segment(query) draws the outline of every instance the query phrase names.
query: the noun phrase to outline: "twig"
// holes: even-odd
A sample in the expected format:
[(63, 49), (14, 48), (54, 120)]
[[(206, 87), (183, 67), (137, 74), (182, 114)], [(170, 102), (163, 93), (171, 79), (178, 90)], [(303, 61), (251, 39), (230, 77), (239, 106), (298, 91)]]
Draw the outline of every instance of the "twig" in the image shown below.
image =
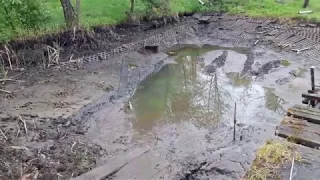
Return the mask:
[(292, 163), (290, 174), (289, 180), (292, 180), (293, 176), (294, 160), (295, 158), (293, 156)]
[(8, 59), (8, 61), (10, 66), (10, 70), (14, 69), (12, 67), (12, 65), (10, 55), (10, 51), (7, 46), (6, 44), (5, 46), (6, 52)]
[(0, 133), (3, 135), (6, 140), (8, 140), (8, 139), (2, 130), (3, 129), (0, 129)]
[(311, 49), (311, 47), (306, 47), (308, 48), (298, 49), (291, 49), (292, 51), (297, 52), (298, 55), (301, 51), (303, 51)]
[(71, 152), (74, 153), (73, 150), (74, 146), (78, 143), (76, 142), (74, 142), (71, 148)]
[(21, 130), (19, 124), (18, 125), (18, 129), (16, 137), (18, 137), (20, 133)]
[(11, 79), (0, 79), (0, 82), (10, 81), (19, 82), (26, 82), (24, 81)]
[(21, 121), (23, 123), (26, 135), (27, 135), (28, 132), (27, 127), (25, 120), (22, 119), (20, 115), (19, 118)]
[(3, 89), (0, 89), (0, 92), (3, 92), (9, 94), (13, 94), (11, 93), (13, 92), (9, 91)]
[(9, 147), (13, 149), (23, 150), (27, 150), (29, 149), (23, 146), (11, 146)]
[(277, 45), (282, 48), (290, 47), (291, 49), (292, 45), (293, 44), (283, 44), (281, 43)]

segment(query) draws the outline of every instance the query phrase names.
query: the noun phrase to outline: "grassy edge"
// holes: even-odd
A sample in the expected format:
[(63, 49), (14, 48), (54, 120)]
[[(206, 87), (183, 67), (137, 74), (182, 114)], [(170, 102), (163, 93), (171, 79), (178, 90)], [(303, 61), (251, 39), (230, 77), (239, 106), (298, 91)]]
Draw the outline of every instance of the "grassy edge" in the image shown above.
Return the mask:
[(243, 180), (260, 180), (275, 179), (279, 179), (278, 175), (280, 168), (284, 166), (286, 163), (291, 162), (294, 157), (296, 161), (301, 162), (302, 159), (300, 154), (294, 149), (293, 145), (286, 141), (283, 141), (271, 139), (272, 140), (269, 140), (257, 151), (255, 160), (254, 160), (252, 165), (248, 172), (246, 174)]

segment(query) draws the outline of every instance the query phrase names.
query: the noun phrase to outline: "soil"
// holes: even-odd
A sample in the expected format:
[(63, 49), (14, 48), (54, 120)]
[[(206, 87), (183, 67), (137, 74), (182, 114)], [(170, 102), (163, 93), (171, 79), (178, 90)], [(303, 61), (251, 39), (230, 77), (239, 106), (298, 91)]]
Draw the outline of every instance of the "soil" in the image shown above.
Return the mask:
[[(239, 135), (236, 142), (232, 141), (233, 126), (223, 124), (213, 127), (199, 128), (189, 123), (173, 124), (154, 128), (153, 132), (142, 137), (137, 137), (132, 125), (132, 115), (128, 101), (141, 81), (151, 74), (159, 71), (167, 61), (172, 61), (172, 57), (163, 52), (174, 44), (218, 45), (225, 47), (245, 47), (249, 49), (246, 61), (240, 60), (236, 67), (231, 67), (227, 58), (212, 66), (222, 67), (228, 62), (229, 71), (238, 71), (253, 78), (257, 84), (273, 89), (274, 93), (283, 100), (280, 103), (283, 109), (301, 101), (300, 94), (310, 88), (308, 74), (304, 73), (312, 65), (317, 63), (317, 44), (312, 49), (298, 54), (287, 48), (282, 49), (277, 45), (281, 42), (298, 44), (304, 40), (290, 42), (289, 36), (281, 39), (280, 33), (298, 30), (293, 26), (272, 23), (267, 19), (253, 19), (228, 16), (212, 16), (212, 21), (207, 24), (197, 24), (198, 20), (188, 16), (163, 27), (156, 28), (154, 23), (129, 24), (113, 28), (96, 28), (93, 34), (79, 30), (75, 35), (77, 40), (72, 40), (72, 31), (60, 36), (45, 37), (37, 41), (13, 42), (9, 45), (17, 55), (13, 62), (13, 70), (6, 66), (8, 73), (6, 77), (13, 80), (1, 82), (0, 88), (9, 92), (0, 92), (0, 152), (0, 179), (17, 179), (30, 174), (35, 179), (71, 179), (107, 162), (111, 158), (121, 156), (135, 147), (148, 144), (152, 150), (147, 154), (150, 161), (155, 160), (160, 163), (147, 168), (161, 167), (160, 171), (149, 171), (155, 173), (147, 177), (170, 179), (235, 179), (242, 177), (254, 159), (254, 152), (268, 138), (273, 136), (275, 126), (280, 122), (281, 118), (277, 115), (268, 119), (261, 118), (258, 122), (246, 121), (237, 125)], [(59, 40), (62, 48), (59, 61), (40, 60), (47, 55), (42, 44), (51, 46)], [(133, 173), (130, 165), (120, 171), (107, 178), (112, 179), (127, 177), (126, 172)], [(144, 45), (159, 45), (159, 52), (145, 50)], [(306, 34), (313, 34), (309, 27), (299, 28)], [(287, 60), (291, 63), (288, 67), (281, 64), (281, 60)], [(272, 36), (272, 32), (277, 30), (279, 34)], [(319, 39), (310, 39), (309, 43)], [(316, 82), (320, 78), (316, 75)], [(135, 162), (139, 165), (139, 159)]]

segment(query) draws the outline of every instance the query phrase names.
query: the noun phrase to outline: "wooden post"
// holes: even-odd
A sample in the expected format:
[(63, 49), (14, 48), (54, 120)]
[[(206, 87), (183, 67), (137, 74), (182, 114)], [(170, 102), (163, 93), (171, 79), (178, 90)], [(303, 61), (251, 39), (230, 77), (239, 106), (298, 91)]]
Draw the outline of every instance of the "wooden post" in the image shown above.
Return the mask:
[(311, 75), (311, 87), (314, 94), (315, 92), (315, 83), (314, 72), (314, 68), (316, 67), (312, 66), (310, 69)]
[(235, 138), (236, 134), (236, 103), (235, 101), (235, 105), (234, 116), (234, 128), (233, 141), (235, 141), (236, 137)]
[[(315, 85), (314, 70), (315, 66), (313, 66), (310, 68), (311, 78), (311, 89), (312, 93), (315, 93)], [(313, 107), (315, 107), (315, 101), (314, 100), (310, 100), (310, 105)]]

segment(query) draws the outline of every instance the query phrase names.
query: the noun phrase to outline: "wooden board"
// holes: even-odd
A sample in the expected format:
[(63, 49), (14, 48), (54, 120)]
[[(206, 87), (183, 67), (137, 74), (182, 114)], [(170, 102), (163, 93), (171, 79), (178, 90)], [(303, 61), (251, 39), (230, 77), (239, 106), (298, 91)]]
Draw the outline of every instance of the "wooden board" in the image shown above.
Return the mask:
[(313, 94), (306, 93), (302, 94), (302, 97), (308, 99), (309, 100), (320, 101), (320, 94)]
[(116, 157), (112, 159), (110, 159), (107, 163), (96, 168), (75, 178), (70, 179), (72, 180), (103, 180), (107, 178), (108, 176), (113, 174), (117, 172), (126, 165), (142, 155), (148, 152), (150, 148), (146, 147), (140, 147), (135, 149), (127, 154), (123, 156)]
[(301, 119), (306, 120), (312, 123), (319, 124), (320, 124), (320, 110), (318, 109), (305, 106), (301, 105), (296, 105), (291, 108), (288, 109), (287, 114), (288, 116), (292, 116), (292, 117)]
[(314, 148), (319, 148), (320, 146), (320, 125), (314, 124), (307, 121), (302, 120), (286, 116), (279, 126), (277, 126), (276, 130), (276, 134), (281, 137), (286, 138), (290, 138), (288, 139), (292, 140), (298, 144), (302, 144), (302, 145)]
[[(294, 171), (295, 175), (293, 179), (297, 180), (301, 179), (302, 180), (306, 180), (319, 179), (320, 175), (320, 150), (310, 148), (299, 145), (293, 144), (291, 145), (301, 158), (301, 160), (297, 161), (295, 161), (294, 166)], [(284, 166), (280, 167), (279, 172), (280, 179), (289, 179), (291, 171), (292, 161), (288, 161)]]

